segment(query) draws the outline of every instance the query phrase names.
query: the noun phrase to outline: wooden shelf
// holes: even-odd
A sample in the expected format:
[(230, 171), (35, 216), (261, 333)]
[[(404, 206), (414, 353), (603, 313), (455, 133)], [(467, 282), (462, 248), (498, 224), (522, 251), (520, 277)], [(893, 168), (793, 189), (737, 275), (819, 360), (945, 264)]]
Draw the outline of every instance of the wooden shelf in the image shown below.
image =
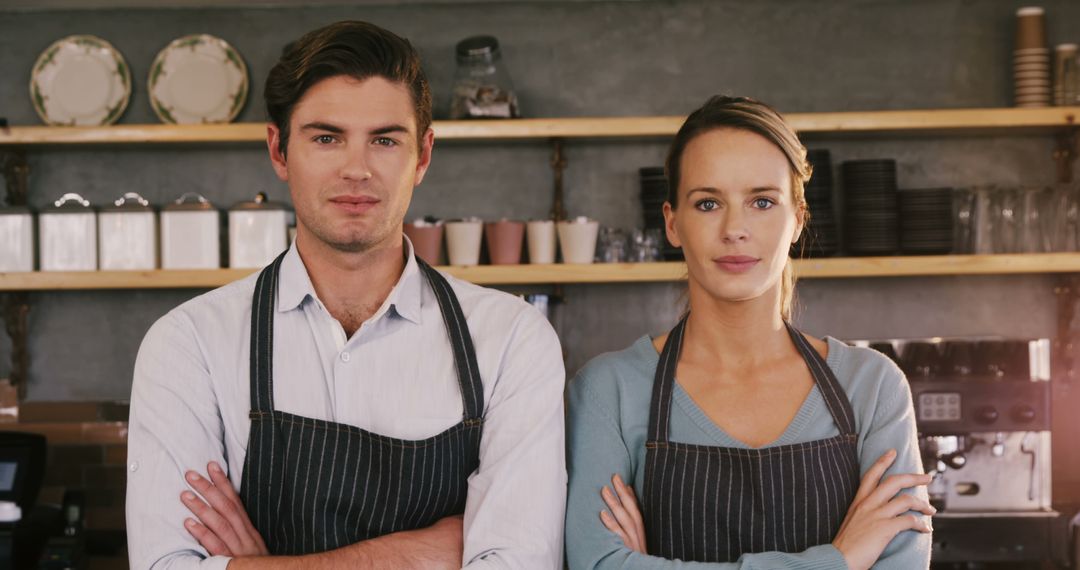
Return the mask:
[(122, 445), (126, 444), (128, 432), (128, 425), (126, 421), (115, 421), (111, 422), (97, 421), (87, 422), (46, 422), (38, 423), (34, 422), (0, 423), (0, 431), (12, 431), (34, 433), (44, 435), (47, 439), (49, 445)]
[(936, 256), (907, 256), (852, 258), (827, 258), (796, 261), (796, 273), (799, 278), (838, 278), (967, 275), (1066, 273), (1080, 272), (1080, 253), (1049, 253), (1043, 254), (952, 255)]
[[(1061, 273), (1080, 272), (1080, 253), (1054, 253), (1050, 254), (971, 255), (809, 259), (796, 261), (796, 273), (802, 279), (955, 275)], [(480, 285), (503, 285), (668, 282), (684, 279), (687, 273), (685, 264), (678, 262), (655, 263), (524, 265), (508, 266), (440, 267), (444, 272)], [(218, 287), (250, 275), (255, 270), (244, 269), (190, 270), (0, 273), (0, 290), (44, 291), (50, 290), (209, 288)]]
[[(1080, 116), (1080, 106), (1030, 109), (1017, 108), (806, 113), (788, 113), (785, 118), (803, 135), (827, 134), (970, 133), (1017, 131), (1022, 132), (1045, 132), (1073, 125)], [(230, 143), (265, 143), (266, 127), (264, 123), (238, 123), (219, 125), (174, 125), (156, 124), (89, 127), (16, 126), (0, 131), (0, 146), (75, 145), (164, 143), (171, 144)], [(434, 127), (438, 140), (501, 140), (567, 138), (644, 138), (673, 136), (685, 118), (680, 116), (644, 117), (563, 118), (469, 121), (435, 121)]]

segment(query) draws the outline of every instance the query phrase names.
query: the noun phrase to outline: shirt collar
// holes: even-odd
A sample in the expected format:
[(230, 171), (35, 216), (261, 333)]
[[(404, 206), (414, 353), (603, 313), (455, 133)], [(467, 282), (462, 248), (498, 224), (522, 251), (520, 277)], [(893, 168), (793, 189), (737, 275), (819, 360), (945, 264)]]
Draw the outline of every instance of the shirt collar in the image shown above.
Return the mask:
[(401, 317), (415, 324), (421, 324), (422, 294), (422, 285), (424, 277), (417, 262), (413, 245), (407, 236), (403, 235), (406, 263), (400, 279), (391, 292), (388, 299), (394, 311)]
[[(416, 324), (421, 324), (422, 292), (422, 284), (423, 276), (415, 258), (413, 245), (407, 237), (403, 236), (406, 259), (406, 263), (400, 278), (391, 291), (383, 305), (390, 308), (399, 316)], [(286, 312), (297, 308), (308, 298), (319, 300), (306, 268), (293, 242), (283, 259), (279, 277), (277, 311)], [(382, 314), (381, 309), (376, 315)]]
[(308, 274), (294, 242), (289, 248), (282, 262), (279, 275), (277, 308), (279, 312), (285, 312), (297, 308), (309, 297), (313, 299), (317, 298)]

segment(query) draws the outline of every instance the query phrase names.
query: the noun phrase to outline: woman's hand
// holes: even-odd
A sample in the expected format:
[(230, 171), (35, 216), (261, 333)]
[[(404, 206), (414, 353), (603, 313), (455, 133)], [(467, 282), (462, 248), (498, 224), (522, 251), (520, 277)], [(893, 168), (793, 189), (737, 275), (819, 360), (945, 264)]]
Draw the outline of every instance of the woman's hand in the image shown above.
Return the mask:
[(931, 517), (937, 511), (925, 500), (910, 494), (899, 494), (904, 489), (927, 485), (932, 480), (932, 475), (916, 474), (896, 474), (882, 480), (883, 475), (896, 458), (896, 450), (889, 450), (864, 475), (856, 495), (832, 544), (840, 551), (851, 570), (867, 570), (875, 563), (891, 540), (902, 531), (911, 530), (929, 533), (933, 528), (918, 515), (905, 513), (915, 511)]
[(629, 549), (647, 555), (647, 545), (643, 520), (632, 488), (624, 483), (619, 475), (615, 474), (612, 478), (612, 486), (614, 492), (606, 486), (601, 491), (602, 498), (610, 511), (601, 511), (600, 516), (602, 522), (606, 528), (617, 535)]

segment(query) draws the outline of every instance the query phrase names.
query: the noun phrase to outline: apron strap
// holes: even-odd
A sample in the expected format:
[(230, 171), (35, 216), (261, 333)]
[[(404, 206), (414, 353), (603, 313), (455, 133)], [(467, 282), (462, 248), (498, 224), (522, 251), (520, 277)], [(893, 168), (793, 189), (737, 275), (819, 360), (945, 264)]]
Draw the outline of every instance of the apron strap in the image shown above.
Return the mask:
[[(273, 324), (275, 312), (274, 306), (280, 266), (286, 253), (282, 253), (273, 263), (262, 270), (256, 284), (252, 309), (250, 363), (251, 409), (256, 412), (270, 412), (274, 410), (272, 370), (273, 360)], [(457, 299), (445, 278), (417, 256), (416, 260), (435, 293), (453, 349), (466, 420), (480, 420), (483, 416), (483, 388), (473, 344), (464, 316)]]
[(784, 321), (790, 336), (809, 367), (816, 384), (821, 392), (832, 417), (842, 435), (857, 434), (854, 413), (846, 394), (833, 372), (819, 352), (813, 348), (803, 334), (789, 323)]
[(457, 298), (446, 279), (436, 270), (431, 267), (417, 255), (416, 261), (432, 288), (440, 308), (452, 348), (459, 381), (466, 421), (477, 421), (483, 418), (484, 412), (483, 386), (472, 340), (464, 315)]
[[(669, 437), (671, 408), (677, 366), (682, 347), (689, 315), (686, 315), (670, 333), (661, 352), (655, 375), (650, 409), (648, 442), (667, 442)], [(809, 343), (803, 334), (785, 321), (785, 325), (797, 349), (807, 364), (815, 383), (822, 394), (831, 415), (842, 435), (856, 434), (854, 413), (842, 387), (827, 363)]]
[(273, 324), (275, 313), (274, 303), (276, 295), (280, 266), (288, 250), (286, 250), (269, 265), (262, 270), (256, 283), (251, 312), (250, 385), (251, 410), (255, 412), (270, 412), (274, 410), (273, 399), (272, 369), (273, 361)]
[(648, 442), (667, 442), (669, 436), (671, 404), (675, 380), (675, 374), (682, 347), (685, 330), (689, 315), (687, 314), (669, 334), (666, 340), (655, 373), (652, 398), (650, 409)]

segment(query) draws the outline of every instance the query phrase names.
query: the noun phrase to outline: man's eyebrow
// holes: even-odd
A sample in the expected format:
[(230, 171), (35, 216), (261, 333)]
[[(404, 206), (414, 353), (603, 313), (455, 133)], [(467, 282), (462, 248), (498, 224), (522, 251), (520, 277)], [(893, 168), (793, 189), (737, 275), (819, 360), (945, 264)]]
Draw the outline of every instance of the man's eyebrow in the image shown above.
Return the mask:
[(378, 135), (401, 132), (406, 133), (410, 132), (406, 126), (398, 124), (392, 124), (370, 130), (370, 134), (374, 135)]
[(338, 126), (328, 123), (316, 121), (302, 125), (299, 130), (302, 131), (313, 130), (317, 130), (340, 134), (344, 133), (344, 129)]

